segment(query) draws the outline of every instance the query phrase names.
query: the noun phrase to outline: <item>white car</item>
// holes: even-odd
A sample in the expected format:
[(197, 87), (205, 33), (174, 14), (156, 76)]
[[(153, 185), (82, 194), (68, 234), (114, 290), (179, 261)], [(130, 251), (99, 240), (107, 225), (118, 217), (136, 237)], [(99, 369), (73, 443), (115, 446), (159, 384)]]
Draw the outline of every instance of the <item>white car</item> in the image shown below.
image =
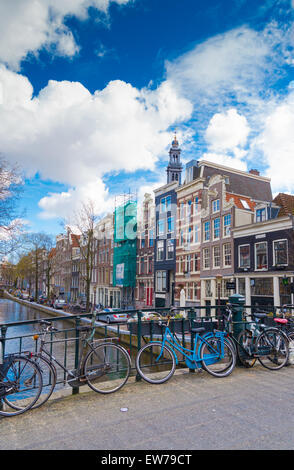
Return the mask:
[(61, 309), (65, 307), (67, 305), (65, 300), (63, 299), (56, 299), (53, 304), (53, 308), (57, 309)]
[(20, 298), (24, 300), (29, 300), (30, 297), (29, 293), (28, 293), (25, 292), (21, 294)]
[(108, 324), (112, 323), (127, 322), (129, 315), (126, 313), (117, 313), (115, 312), (120, 312), (120, 310), (115, 308), (105, 308), (101, 311), (97, 310), (96, 313), (97, 313), (97, 317), (96, 317), (98, 321), (104, 321), (108, 323)]

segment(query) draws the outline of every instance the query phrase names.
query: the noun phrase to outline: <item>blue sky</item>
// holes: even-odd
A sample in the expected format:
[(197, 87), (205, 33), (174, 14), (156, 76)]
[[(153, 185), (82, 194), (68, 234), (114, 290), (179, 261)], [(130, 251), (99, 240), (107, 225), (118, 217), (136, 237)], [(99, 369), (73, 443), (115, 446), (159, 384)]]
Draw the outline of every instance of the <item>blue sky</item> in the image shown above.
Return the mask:
[(272, 178), (273, 192), (293, 192), (293, 180), (294, 72), (294, 4), (289, 0), (218, 0), (71, 0), (41, 0), (0, 0), (0, 151), (9, 160), (18, 162), (24, 172), (25, 186), (22, 202), (29, 231), (43, 230), (55, 234), (61, 232), (60, 219), (69, 217), (83, 199), (95, 199), (99, 213), (114, 209), (114, 195), (130, 190), (137, 191), (139, 197), (165, 182), (165, 170), (169, 146), (176, 128), (181, 145), (183, 162), (203, 158), (246, 170), (254, 167)]

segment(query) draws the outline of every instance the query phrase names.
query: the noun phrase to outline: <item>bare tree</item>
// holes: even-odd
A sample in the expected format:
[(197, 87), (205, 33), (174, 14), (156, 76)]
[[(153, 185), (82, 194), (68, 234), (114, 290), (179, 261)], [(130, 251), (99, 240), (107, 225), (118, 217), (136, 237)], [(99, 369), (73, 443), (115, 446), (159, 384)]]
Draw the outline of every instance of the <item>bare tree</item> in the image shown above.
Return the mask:
[(74, 235), (79, 235), (76, 239), (80, 249), (80, 271), (79, 269), (80, 278), (84, 285), (86, 300), (86, 310), (90, 311), (90, 289), (94, 267), (95, 251), (95, 226), (98, 220), (95, 209), (95, 205), (93, 201), (89, 200), (85, 203), (82, 203), (80, 210), (75, 213), (72, 218), (68, 221), (67, 226), (68, 230)]
[(34, 295), (36, 302), (38, 299), (38, 295), (40, 276), (44, 274), (42, 266), (47, 255), (47, 252), (51, 249), (53, 241), (51, 236), (42, 232), (36, 233), (28, 233), (23, 236), (23, 246), (26, 247), (32, 260), (32, 264), (34, 272)]
[(0, 156), (0, 254), (2, 255), (10, 253), (16, 248), (20, 237), (20, 233), (23, 225), (21, 219), (22, 213), (21, 215), (18, 209), (18, 202), (23, 186), (23, 182), (18, 168), (7, 163), (7, 162), (4, 158)]

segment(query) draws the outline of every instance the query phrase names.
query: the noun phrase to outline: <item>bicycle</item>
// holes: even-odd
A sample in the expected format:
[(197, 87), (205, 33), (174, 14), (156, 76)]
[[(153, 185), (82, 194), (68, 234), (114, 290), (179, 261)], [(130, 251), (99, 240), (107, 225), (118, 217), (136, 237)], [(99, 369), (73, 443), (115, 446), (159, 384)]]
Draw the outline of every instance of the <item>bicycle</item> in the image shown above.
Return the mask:
[(248, 316), (253, 317), (254, 322), (244, 321), (244, 329), (239, 333), (237, 338), (233, 335), (231, 327), (232, 315), (232, 304), (227, 304), (224, 317), (225, 323), (225, 328), (229, 335), (230, 340), (235, 343), (238, 357), (242, 365), (248, 368), (253, 367), (257, 360), (266, 368), (273, 370), (278, 370), (285, 366), (288, 360), (289, 352), (288, 343), (288, 339), (285, 333), (278, 328), (274, 327), (268, 327), (260, 322), (269, 316), (265, 313), (254, 313)]
[[(192, 335), (195, 335), (194, 347), (190, 349), (181, 345), (176, 335), (169, 330), (170, 314), (166, 323), (163, 321), (158, 322), (164, 330), (163, 341), (151, 341), (142, 347), (138, 352), (136, 359), (136, 368), (140, 376), (146, 381), (152, 384), (161, 384), (167, 381), (172, 377), (179, 362), (176, 352), (181, 353), (185, 358), (185, 362), (188, 368), (193, 370), (198, 369), (198, 370), (205, 369), (207, 372), (216, 377), (224, 377), (229, 375), (234, 369), (236, 362), (236, 356), (230, 344), (225, 341), (225, 332), (216, 331), (203, 335), (206, 330), (204, 327), (194, 328), (190, 328), (192, 341)], [(156, 314), (162, 319), (162, 317), (158, 312)]]
[[(16, 354), (10, 354), (5, 356), (0, 366), (0, 415), (7, 417), (18, 415), (32, 409), (37, 401), (42, 391), (42, 375), (40, 370), (36, 363), (29, 357), (30, 353), (23, 353), (22, 355)], [(0, 355), (0, 361), (2, 356)]]
[[(128, 353), (123, 347), (112, 342), (119, 338), (106, 338), (102, 340), (93, 341), (95, 330), (96, 312), (92, 316), (91, 326), (81, 326), (77, 328), (78, 331), (89, 335), (82, 338), (82, 352), (79, 358), (77, 370), (70, 370), (60, 363), (46, 347), (47, 344), (66, 341), (76, 341), (78, 338), (73, 338), (50, 341), (47, 341), (47, 335), (50, 334), (58, 333), (58, 329), (52, 326), (52, 322), (45, 320), (39, 322), (43, 330), (33, 337), (36, 342), (40, 337), (40, 348), (36, 353), (32, 353), (32, 359), (41, 371), (48, 383), (44, 383), (46, 388), (46, 392), (41, 394), (40, 398), (33, 404), (32, 408), (37, 408), (46, 403), (52, 394), (56, 385), (57, 379), (57, 371), (55, 364), (62, 368), (67, 376), (64, 380), (64, 384), (68, 383), (71, 387), (78, 387), (83, 385), (87, 385), (94, 391), (98, 393), (107, 394), (114, 393), (123, 387), (129, 378), (131, 366), (130, 358)], [(101, 341), (100, 345), (95, 343)]]

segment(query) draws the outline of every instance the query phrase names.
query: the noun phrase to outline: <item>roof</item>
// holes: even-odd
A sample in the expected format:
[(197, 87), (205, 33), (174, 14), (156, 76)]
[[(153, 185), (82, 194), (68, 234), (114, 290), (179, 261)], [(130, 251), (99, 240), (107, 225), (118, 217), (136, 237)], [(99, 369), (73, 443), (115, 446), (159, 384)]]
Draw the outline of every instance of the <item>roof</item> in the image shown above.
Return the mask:
[(279, 217), (284, 216), (288, 216), (289, 214), (294, 215), (294, 195), (287, 194), (283, 193), (279, 193), (274, 199), (273, 202), (281, 207), (280, 211), (279, 212)]
[(227, 192), (226, 195), (226, 199), (229, 203), (230, 199), (233, 199), (234, 201), (234, 205), (238, 208), (244, 210), (249, 210), (253, 212), (256, 204), (249, 198), (245, 196), (240, 196), (230, 193)]

